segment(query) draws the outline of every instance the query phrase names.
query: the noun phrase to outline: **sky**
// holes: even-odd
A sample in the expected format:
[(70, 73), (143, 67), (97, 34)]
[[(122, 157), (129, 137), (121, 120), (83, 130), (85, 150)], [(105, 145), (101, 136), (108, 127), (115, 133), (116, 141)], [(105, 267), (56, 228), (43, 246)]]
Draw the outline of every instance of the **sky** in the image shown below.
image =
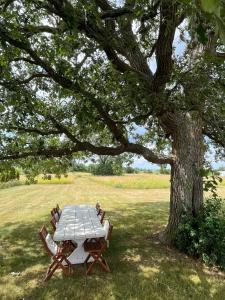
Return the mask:
[[(156, 170), (160, 168), (159, 165), (155, 164), (153, 164), (147, 161), (142, 157), (138, 158), (136, 155), (134, 158), (134, 161), (132, 165), (135, 168), (139, 168), (149, 170), (149, 169), (154, 170)], [(211, 166), (213, 169), (217, 169), (220, 167), (225, 167), (225, 160), (220, 160), (216, 161), (215, 158), (215, 148), (212, 147), (214, 146), (211, 146), (209, 151), (206, 153), (205, 157), (208, 162), (210, 162)], [(141, 135), (144, 134), (145, 130), (143, 127), (137, 127), (136, 132)]]
[[(135, 168), (139, 168), (149, 170), (157, 170), (159, 169), (159, 165), (153, 164), (147, 161), (143, 158), (135, 158), (134, 161), (135, 162), (131, 165)], [(225, 161), (220, 161), (216, 162), (212, 156), (209, 160), (213, 169), (218, 169), (220, 167), (225, 167)]]

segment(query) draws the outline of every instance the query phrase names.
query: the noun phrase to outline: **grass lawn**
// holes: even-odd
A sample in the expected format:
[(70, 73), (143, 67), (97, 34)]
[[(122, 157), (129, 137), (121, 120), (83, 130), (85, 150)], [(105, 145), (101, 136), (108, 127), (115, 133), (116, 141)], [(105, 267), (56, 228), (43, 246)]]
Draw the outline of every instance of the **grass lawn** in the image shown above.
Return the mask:
[[(125, 185), (128, 180), (127, 188), (118, 188), (106, 182), (112, 178), (106, 177), (100, 177), (94, 178), (86, 174), (77, 174), (72, 177), (72, 184), (40, 184), (28, 186), (24, 185), (1, 190), (0, 191), (0, 299), (4, 300), (17, 299), (26, 300), (37, 299), (68, 300), (72, 299), (97, 300), (105, 299), (120, 300), (137, 300), (185, 299), (208, 300), (225, 299), (225, 275), (205, 267), (200, 263), (146, 238), (150, 234), (162, 229), (167, 222), (169, 203), (169, 188), (152, 189), (129, 188), (129, 180), (137, 181), (130, 175), (121, 177)], [(114, 225), (114, 229), (109, 250), (105, 255), (112, 270), (110, 274), (96, 268), (91, 276), (86, 279), (83, 266), (75, 268), (73, 276), (64, 278), (59, 270), (50, 281), (44, 284), (42, 280), (46, 269), (50, 261), (43, 248), (38, 236), (38, 231), (44, 223), (50, 229), (50, 210), (57, 202), (61, 206), (74, 203), (89, 203), (94, 205), (97, 201), (101, 203)], [(225, 196), (225, 188), (219, 188), (221, 195)], [(12, 272), (20, 273), (13, 277)], [(161, 177), (163, 183), (165, 178)], [(160, 175), (157, 180), (160, 182)]]

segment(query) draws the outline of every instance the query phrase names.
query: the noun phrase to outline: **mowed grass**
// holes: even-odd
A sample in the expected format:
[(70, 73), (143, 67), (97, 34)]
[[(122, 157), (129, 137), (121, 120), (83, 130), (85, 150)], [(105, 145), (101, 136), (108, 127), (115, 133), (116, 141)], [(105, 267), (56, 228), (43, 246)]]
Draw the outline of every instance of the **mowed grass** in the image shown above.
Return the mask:
[[(72, 299), (97, 300), (105, 299), (116, 300), (153, 300), (214, 299), (225, 300), (225, 275), (207, 268), (199, 262), (191, 259), (176, 251), (163, 246), (151, 239), (147, 239), (151, 234), (163, 229), (167, 221), (169, 205), (169, 189), (119, 189), (94, 180), (91, 176), (74, 174), (73, 184), (53, 184), (21, 186), (0, 190), (0, 299), (21, 299), (28, 300), (35, 299), (68, 300)], [(106, 216), (110, 218), (114, 225), (114, 229), (109, 249), (105, 255), (113, 273), (106, 273), (99, 268), (95, 268), (93, 274), (86, 279), (84, 267), (74, 267), (74, 274), (70, 277), (64, 277), (61, 272), (57, 271), (50, 281), (44, 284), (42, 280), (50, 260), (46, 254), (38, 237), (38, 231), (44, 223), (49, 229), (50, 210), (58, 202), (62, 208), (65, 204), (80, 203), (88, 203), (94, 205), (98, 200), (107, 212)], [(225, 196), (225, 188), (219, 189), (220, 195)], [(13, 276), (12, 272), (16, 272), (18, 276)]]

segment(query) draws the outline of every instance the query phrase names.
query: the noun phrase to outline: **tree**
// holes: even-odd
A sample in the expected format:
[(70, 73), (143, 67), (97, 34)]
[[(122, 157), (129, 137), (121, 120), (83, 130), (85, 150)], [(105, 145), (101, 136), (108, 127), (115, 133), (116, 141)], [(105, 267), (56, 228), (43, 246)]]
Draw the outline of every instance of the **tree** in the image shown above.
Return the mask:
[(97, 162), (97, 163), (91, 165), (90, 167), (90, 171), (95, 175), (122, 175), (123, 171), (123, 162), (124, 158), (120, 157), (113, 158), (110, 156), (100, 156)]
[[(171, 188), (169, 221), (161, 239), (167, 242), (172, 241), (183, 210), (196, 216), (203, 202), (203, 182), (201, 174), (204, 158), (204, 135), (209, 137), (218, 145), (224, 147), (224, 53), (224, 48), (213, 24), (204, 13), (196, 12), (198, 8), (194, 2), (161, 0), (127, 0), (120, 6), (119, 1), (99, 0), (86, 1), (52, 0), (11, 1), (1, 1), (0, 28), (1, 53), (0, 64), (2, 73), (0, 106), (1, 116), (1, 160), (17, 159), (32, 156), (58, 157), (71, 156), (77, 152), (116, 156), (123, 153), (136, 154), (153, 163), (171, 165)], [(179, 33), (187, 47), (181, 58), (174, 54), (175, 33)], [(146, 137), (140, 137), (137, 132), (137, 126), (146, 128)], [(155, 56), (156, 70), (154, 73), (149, 65)]]

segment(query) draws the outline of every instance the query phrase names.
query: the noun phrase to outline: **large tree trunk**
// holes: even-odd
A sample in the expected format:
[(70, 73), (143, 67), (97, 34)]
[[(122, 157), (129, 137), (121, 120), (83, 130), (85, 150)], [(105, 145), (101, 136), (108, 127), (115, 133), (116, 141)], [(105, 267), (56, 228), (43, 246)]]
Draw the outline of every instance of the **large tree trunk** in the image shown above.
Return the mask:
[(176, 158), (171, 168), (171, 183), (170, 206), (170, 211), (168, 223), (165, 231), (161, 237), (164, 242), (169, 243), (173, 241), (177, 227), (180, 222), (182, 211), (194, 216), (197, 215), (203, 203), (203, 181), (201, 175), (201, 171), (203, 163), (203, 146), (202, 127), (201, 120), (196, 116), (192, 117), (189, 113), (185, 115), (178, 115), (171, 117), (174, 119), (167, 119), (167, 128), (169, 128), (173, 140), (172, 147), (173, 153)]

